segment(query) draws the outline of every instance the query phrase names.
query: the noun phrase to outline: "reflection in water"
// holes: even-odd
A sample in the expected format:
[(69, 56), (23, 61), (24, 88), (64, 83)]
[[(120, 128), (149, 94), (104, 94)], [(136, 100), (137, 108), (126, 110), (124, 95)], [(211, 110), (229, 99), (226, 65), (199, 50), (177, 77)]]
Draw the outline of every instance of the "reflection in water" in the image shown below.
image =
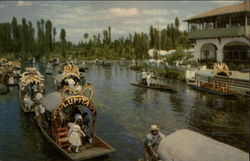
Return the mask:
[[(177, 82), (173, 82), (177, 89), (178, 93), (171, 93), (138, 87), (130, 85), (131, 82), (136, 80), (136, 73), (132, 71), (127, 66), (120, 66), (116, 63), (110, 67), (103, 67), (92, 64), (88, 64), (87, 81), (93, 85), (95, 92), (93, 100), (97, 108), (97, 134), (118, 150), (115, 153), (110, 155), (111, 160), (128, 161), (136, 160), (143, 155), (143, 142), (151, 124), (157, 124), (163, 133), (167, 134), (182, 128), (188, 128), (197, 131), (221, 141), (230, 144), (246, 151), (248, 147), (247, 143), (249, 127), (247, 101), (239, 99), (225, 99), (225, 98), (206, 94), (191, 90), (184, 84)], [(26, 161), (41, 160), (62, 161), (66, 160), (43, 138), (32, 117), (34, 116), (25, 114), (20, 109), (18, 102), (18, 88), (14, 86), (12, 91), (6, 95), (0, 95), (0, 113), (2, 121), (0, 123), (0, 160), (7, 160)], [(46, 75), (46, 92), (51, 91), (53, 84), (53, 75)], [(43, 74), (45, 69), (44, 64), (36, 64)], [(58, 70), (53, 65), (55, 74)], [(160, 81), (167, 82), (165, 79)]]

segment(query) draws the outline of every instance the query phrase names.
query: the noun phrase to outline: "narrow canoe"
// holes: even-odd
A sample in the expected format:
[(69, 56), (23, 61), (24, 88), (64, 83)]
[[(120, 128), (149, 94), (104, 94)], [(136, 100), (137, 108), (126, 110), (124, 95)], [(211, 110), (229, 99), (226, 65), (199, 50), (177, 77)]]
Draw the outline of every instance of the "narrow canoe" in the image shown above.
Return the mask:
[(236, 96), (236, 94), (234, 93), (227, 93), (219, 91), (218, 91), (211, 89), (199, 87), (196, 85), (192, 84), (188, 84), (189, 86), (190, 87), (196, 90), (197, 90), (208, 93), (213, 94), (214, 94), (222, 96)]
[(133, 84), (131, 85), (147, 88), (154, 89), (168, 91), (175, 91), (173, 87), (168, 85), (164, 85), (158, 84), (160, 85), (156, 84), (150, 84), (150, 86), (148, 86), (144, 84), (136, 82), (130, 84)]
[(47, 133), (37, 121), (36, 122), (38, 126), (42, 132), (43, 136), (61, 153), (64, 157), (73, 161), (80, 161), (92, 159), (108, 155), (108, 154), (116, 151), (114, 148), (107, 144), (107, 143), (97, 136), (95, 136), (95, 145), (92, 147), (81, 150), (81, 152), (79, 153), (70, 153), (66, 151), (56, 144), (56, 143)]

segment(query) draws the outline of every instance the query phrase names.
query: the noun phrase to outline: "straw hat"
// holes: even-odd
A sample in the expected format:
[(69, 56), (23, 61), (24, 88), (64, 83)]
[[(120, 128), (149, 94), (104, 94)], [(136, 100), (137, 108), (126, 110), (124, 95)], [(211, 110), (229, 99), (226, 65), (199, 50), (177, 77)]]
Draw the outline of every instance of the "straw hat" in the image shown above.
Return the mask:
[(151, 125), (150, 130), (151, 131), (159, 131), (160, 130), (157, 125)]

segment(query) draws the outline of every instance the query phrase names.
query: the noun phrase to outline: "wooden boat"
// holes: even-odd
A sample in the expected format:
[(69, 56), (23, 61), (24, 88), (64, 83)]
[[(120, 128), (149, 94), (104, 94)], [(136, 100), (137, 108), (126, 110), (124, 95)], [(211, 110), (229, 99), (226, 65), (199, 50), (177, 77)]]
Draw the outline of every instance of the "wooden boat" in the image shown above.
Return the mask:
[[(44, 136), (62, 155), (68, 159), (75, 161), (94, 159), (95, 158), (107, 155), (110, 153), (115, 152), (115, 149), (100, 138), (95, 134), (96, 109), (91, 99), (93, 95), (93, 90), (91, 86), (84, 86), (79, 94), (72, 89), (68, 88), (64, 88), (61, 93), (57, 92), (53, 92), (45, 96), (41, 101), (46, 110), (46, 114), (47, 118), (40, 122), (38, 118), (36, 121), (41, 131)], [(70, 116), (72, 111), (75, 111), (75, 109), (79, 109), (79, 111), (86, 110), (88, 111), (88, 116), (92, 117), (90, 128), (89, 132), (92, 134), (88, 135), (93, 139), (93, 143), (84, 142), (80, 149), (80, 153), (70, 152), (68, 151), (68, 147), (70, 146), (68, 133), (69, 127), (67, 126), (69, 122), (61, 121), (62, 117), (61, 112), (65, 115)], [(90, 90), (90, 95), (86, 96), (82, 95), (84, 90)], [(72, 91), (74, 95), (66, 96), (67, 91)], [(66, 115), (65, 111), (69, 111)], [(71, 118), (68, 120), (72, 120)]]
[(218, 90), (210, 88), (205, 88), (204, 86), (202, 87), (197, 86), (195, 83), (188, 83), (189, 87), (190, 87), (196, 90), (202, 91), (207, 93), (214, 94), (222, 96), (236, 96), (236, 93), (235, 93), (231, 91), (227, 91), (229, 92), (224, 91), (224, 92), (217, 89)]
[(25, 97), (26, 95), (29, 96), (30, 103), (35, 101), (33, 99), (35, 96), (35, 91), (33, 90), (34, 86), (36, 86), (35, 90), (36, 89), (42, 93), (44, 94), (44, 78), (36, 69), (36, 67), (29, 67), (31, 68), (26, 68), (26, 71), (23, 73), (22, 74), (20, 79), (21, 81), (19, 85), (19, 95), (20, 105), (23, 111), (26, 112), (34, 112), (35, 106), (34, 102), (30, 107), (29, 105), (28, 107), (25, 102)]
[(131, 83), (132, 85), (146, 88), (154, 89), (166, 91), (175, 91), (173, 87), (168, 85), (156, 84), (151, 83), (150, 86), (146, 86), (148, 85), (143, 83), (138, 82), (135, 82)]

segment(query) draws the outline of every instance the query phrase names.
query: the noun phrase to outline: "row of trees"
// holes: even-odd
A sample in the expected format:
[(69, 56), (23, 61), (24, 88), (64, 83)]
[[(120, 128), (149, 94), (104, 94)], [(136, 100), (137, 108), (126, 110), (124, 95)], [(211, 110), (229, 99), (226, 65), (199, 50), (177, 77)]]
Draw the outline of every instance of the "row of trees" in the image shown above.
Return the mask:
[[(52, 22), (49, 20), (46, 21), (42, 19), (36, 22), (36, 31), (31, 21), (27, 21), (24, 17), (19, 25), (16, 17), (13, 17), (11, 23), (7, 22), (8, 23), (0, 23), (0, 53), (3, 54), (14, 53), (18, 57), (22, 57), (26, 55), (37, 57), (39, 57), (42, 55), (49, 56), (49, 53), (56, 52), (61, 52), (60, 49), (65, 48), (66, 40), (66, 33), (64, 29), (61, 29), (60, 37), (61, 43), (56, 42), (56, 36), (57, 32), (55, 27), (53, 27)], [(35, 35), (35, 31), (37, 32)]]
[(65, 29), (61, 29), (58, 42), (56, 38), (57, 32), (50, 19), (46, 21), (42, 19), (36, 22), (36, 31), (31, 21), (27, 22), (25, 18), (22, 17), (21, 24), (18, 24), (17, 20), (14, 16), (11, 23), (0, 23), (0, 53), (15, 53), (17, 57), (27, 55), (37, 57), (44, 56), (48, 57), (53, 56), (57, 56), (77, 58), (83, 57), (86, 58), (96, 58), (94, 57), (112, 59), (124, 57), (125, 58), (144, 59), (148, 57), (147, 51), (152, 48), (165, 50), (185, 48), (191, 47), (191, 43), (187, 37), (187, 32), (179, 30), (179, 22), (178, 18), (175, 19), (175, 23), (169, 24), (164, 29), (160, 30), (156, 27), (150, 26), (149, 34), (142, 32), (137, 32), (130, 34), (126, 37), (122, 36), (118, 39), (112, 40), (112, 30), (110, 26), (101, 33), (103, 34), (98, 33), (91, 36), (87, 33), (83, 33), (83, 40), (77, 44), (73, 44), (72, 42), (66, 40), (66, 33)]

